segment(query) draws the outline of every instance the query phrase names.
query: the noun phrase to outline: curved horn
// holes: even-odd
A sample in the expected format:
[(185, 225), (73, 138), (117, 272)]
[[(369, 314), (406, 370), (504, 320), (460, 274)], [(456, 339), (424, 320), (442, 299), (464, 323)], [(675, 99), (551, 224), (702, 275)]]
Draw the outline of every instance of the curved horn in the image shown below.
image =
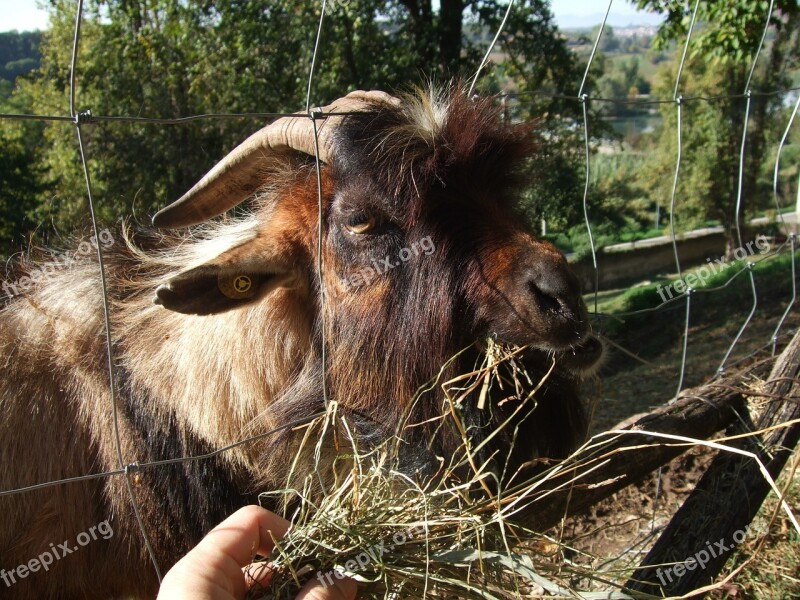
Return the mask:
[[(153, 218), (153, 224), (158, 227), (183, 227), (201, 223), (224, 212), (248, 198), (265, 182), (265, 174), (269, 171), (270, 165), (287, 153), (298, 152), (315, 156), (314, 131), (310, 118), (303, 113), (295, 117), (283, 117), (258, 131), (238, 146), (209, 171), (203, 178), (179, 199), (158, 212)], [(393, 105), (400, 101), (385, 93), (376, 91), (354, 91), (322, 109), (323, 114), (367, 111), (381, 104)], [(327, 162), (330, 155), (336, 123), (344, 117), (332, 117), (318, 121), (317, 130), (320, 161)]]

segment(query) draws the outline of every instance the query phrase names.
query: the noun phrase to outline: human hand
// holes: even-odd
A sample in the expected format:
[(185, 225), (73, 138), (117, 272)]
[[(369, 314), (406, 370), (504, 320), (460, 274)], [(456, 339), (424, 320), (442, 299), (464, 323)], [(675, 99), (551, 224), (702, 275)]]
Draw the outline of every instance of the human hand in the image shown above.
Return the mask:
[[(256, 552), (267, 557), (273, 549), (273, 538), (280, 539), (285, 535), (290, 525), (288, 521), (258, 506), (246, 506), (232, 515), (215, 528), (193, 549), (177, 563), (165, 576), (158, 595), (158, 600), (243, 600), (254, 579), (246, 570)], [(355, 581), (346, 579), (335, 579), (332, 585), (326, 587), (313, 578), (299, 593), (296, 600), (355, 600), (357, 588)]]

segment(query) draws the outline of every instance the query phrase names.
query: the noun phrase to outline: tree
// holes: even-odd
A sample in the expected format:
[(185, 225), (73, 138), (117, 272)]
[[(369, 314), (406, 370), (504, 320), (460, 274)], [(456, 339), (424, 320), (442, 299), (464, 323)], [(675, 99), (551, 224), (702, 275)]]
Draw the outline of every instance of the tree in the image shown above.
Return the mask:
[[(97, 115), (177, 118), (207, 113), (282, 112), (304, 108), (309, 68), (322, 3), (314, 0), (86, 0), (77, 73), (77, 109)], [(429, 0), (341, 0), (328, 2), (311, 95), (312, 105), (321, 105), (355, 88), (399, 91), (411, 85), (454, 78), (469, 81), (507, 7), (497, 0), (442, 0), (437, 11)], [(556, 30), (546, 0), (522, 0), (516, 4), (494, 54), (503, 57), (502, 65), (487, 67), (476, 92), (518, 92), (508, 118), (540, 116), (542, 151), (531, 169), (532, 188), (527, 208), (532, 215), (546, 213), (571, 224), (579, 219), (582, 188), (582, 142), (574, 124), (580, 116), (580, 103), (563, 99), (576, 96), (583, 69)], [(112, 219), (133, 213), (141, 218), (183, 193), (230, 148), (263, 124), (263, 119), (208, 119), (180, 125), (97, 122), (82, 128), (98, 208), (103, 219)], [(64, 231), (85, 223), (87, 211), (85, 188), (72, 124), (48, 124), (40, 135), (35, 175), (42, 191), (27, 212), (34, 222)], [(75, 0), (53, 0), (50, 30), (43, 35), (41, 68), (21, 86), (19, 93), (30, 100), (27, 112), (64, 115), (67, 107)]]
[[(620, 40), (615, 36), (613, 28), (610, 25), (606, 25), (603, 29), (603, 33), (598, 45), (598, 50), (608, 53), (616, 51), (620, 48)], [(600, 24), (594, 26), (589, 37), (592, 40), (596, 40), (601, 30), (601, 25)]]
[[(505, 88), (516, 92), (515, 102), (509, 103), (510, 118), (536, 122), (541, 147), (530, 167), (529, 186), (523, 206), (531, 222), (537, 224), (545, 217), (550, 227), (564, 231), (583, 222), (582, 200), (585, 174), (584, 139), (582, 108), (577, 96), (585, 67), (568, 47), (565, 40), (558, 31), (547, 3), (541, 0), (529, 0), (515, 4), (499, 42), (504, 61), (489, 71), (485, 85), (488, 90)], [(590, 102), (587, 108), (591, 144), (610, 134), (610, 129), (599, 117), (599, 109)], [(478, 10), (490, 11), (480, 17), (490, 31), (496, 31), (504, 12), (503, 6), (481, 4)], [(591, 88), (602, 70), (595, 64), (586, 83)]]
[[(700, 99), (683, 101), (681, 122), (682, 154), (681, 169), (676, 192), (675, 226), (677, 230), (687, 230), (702, 226), (707, 220), (718, 220), (726, 224), (730, 235), (733, 235), (733, 207), (738, 189), (739, 145), (741, 141), (742, 98), (720, 98), (713, 101)], [(658, 199), (664, 208), (668, 209), (671, 196), (677, 152), (677, 111), (674, 104), (661, 105), (662, 124), (655, 137), (657, 141), (651, 159), (646, 165), (643, 179), (653, 197)], [(721, 89), (727, 89), (727, 79), (731, 74), (728, 69), (693, 57), (684, 66), (682, 93), (688, 98), (718, 97)], [(673, 93), (678, 61), (683, 50), (679, 49), (673, 63), (661, 71), (655, 90), (657, 97), (668, 97)]]
[[(713, 107), (687, 107), (697, 119), (696, 123), (685, 120), (684, 144), (698, 151), (704, 160), (683, 163), (691, 177), (704, 192), (699, 194), (696, 187), (684, 196), (696, 217), (712, 216), (721, 220), (728, 233), (728, 253), (736, 248), (735, 222), (744, 218), (745, 210), (753, 207), (752, 199), (758, 197), (758, 177), (765, 163), (767, 134), (775, 115), (781, 114), (780, 95), (758, 95), (759, 91), (769, 92), (788, 86), (787, 69), (798, 57), (800, 14), (797, 3), (791, 0), (777, 0), (769, 18), (773, 36), (763, 51), (749, 89), (745, 89), (755, 55), (761, 41), (770, 3), (763, 0), (738, 0), (731, 2), (701, 2), (698, 9), (697, 26), (693, 33), (686, 75), (682, 81), (682, 93), (687, 96), (695, 94), (738, 96)], [(676, 0), (636, 0), (637, 7), (664, 13), (666, 17), (656, 38), (656, 45), (662, 48), (671, 42), (685, 40), (694, 4)], [(748, 91), (753, 91), (748, 125), (744, 175), (742, 183), (742, 202), (738, 215), (735, 209), (739, 185), (739, 155), (744, 125), (745, 99), (740, 97)], [(673, 106), (664, 110), (666, 132), (675, 111)], [(662, 86), (662, 96), (670, 97), (668, 86)], [(690, 81), (692, 73), (700, 77), (699, 83)]]
[(0, 79), (13, 83), (17, 76), (25, 74), (38, 67), (40, 59), (39, 47), (41, 36), (41, 32), (23, 32), (11, 31), (0, 33)]
[(621, 117), (643, 112), (635, 105), (626, 102), (640, 93), (649, 93), (650, 85), (639, 73), (639, 58), (631, 57), (627, 59), (609, 60), (605, 54), (598, 52), (594, 58), (602, 75), (598, 80), (596, 95), (606, 100), (615, 100), (619, 102), (607, 102), (602, 108), (603, 114), (614, 117)]
[[(38, 142), (41, 138), (42, 128), (41, 124), (29, 121), (0, 121), (0, 255), (9, 255), (25, 244), (27, 234), (35, 225), (29, 217), (35, 206), (39, 191), (39, 174), (36, 169)], [(10, 112), (21, 112), (21, 104), (8, 102), (0, 104), (0, 109)]]

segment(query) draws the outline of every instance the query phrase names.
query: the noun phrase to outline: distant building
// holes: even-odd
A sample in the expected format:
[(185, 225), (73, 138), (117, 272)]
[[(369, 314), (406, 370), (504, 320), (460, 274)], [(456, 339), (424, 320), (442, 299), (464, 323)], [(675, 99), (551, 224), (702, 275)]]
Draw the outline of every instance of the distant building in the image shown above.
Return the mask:
[(636, 37), (651, 37), (655, 36), (659, 27), (647, 25), (634, 25), (636, 26), (616, 27), (613, 29), (615, 37), (621, 38)]

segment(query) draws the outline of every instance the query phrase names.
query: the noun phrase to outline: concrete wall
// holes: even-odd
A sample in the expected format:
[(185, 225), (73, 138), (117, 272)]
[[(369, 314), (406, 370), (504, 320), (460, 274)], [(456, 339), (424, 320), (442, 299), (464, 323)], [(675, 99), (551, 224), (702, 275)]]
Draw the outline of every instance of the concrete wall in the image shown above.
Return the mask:
[[(623, 285), (640, 281), (654, 275), (676, 272), (674, 253), (671, 240), (664, 240), (656, 244), (650, 243), (638, 247), (635, 242), (630, 244), (622, 244), (602, 249), (597, 255), (600, 289)], [(723, 232), (718, 231), (686, 239), (680, 239), (677, 243), (678, 253), (682, 266), (690, 267), (704, 263), (708, 259), (717, 259), (725, 253), (725, 237)], [(592, 291), (594, 284), (594, 272), (591, 255), (579, 261), (571, 262), (572, 269), (582, 282), (584, 291)]]

